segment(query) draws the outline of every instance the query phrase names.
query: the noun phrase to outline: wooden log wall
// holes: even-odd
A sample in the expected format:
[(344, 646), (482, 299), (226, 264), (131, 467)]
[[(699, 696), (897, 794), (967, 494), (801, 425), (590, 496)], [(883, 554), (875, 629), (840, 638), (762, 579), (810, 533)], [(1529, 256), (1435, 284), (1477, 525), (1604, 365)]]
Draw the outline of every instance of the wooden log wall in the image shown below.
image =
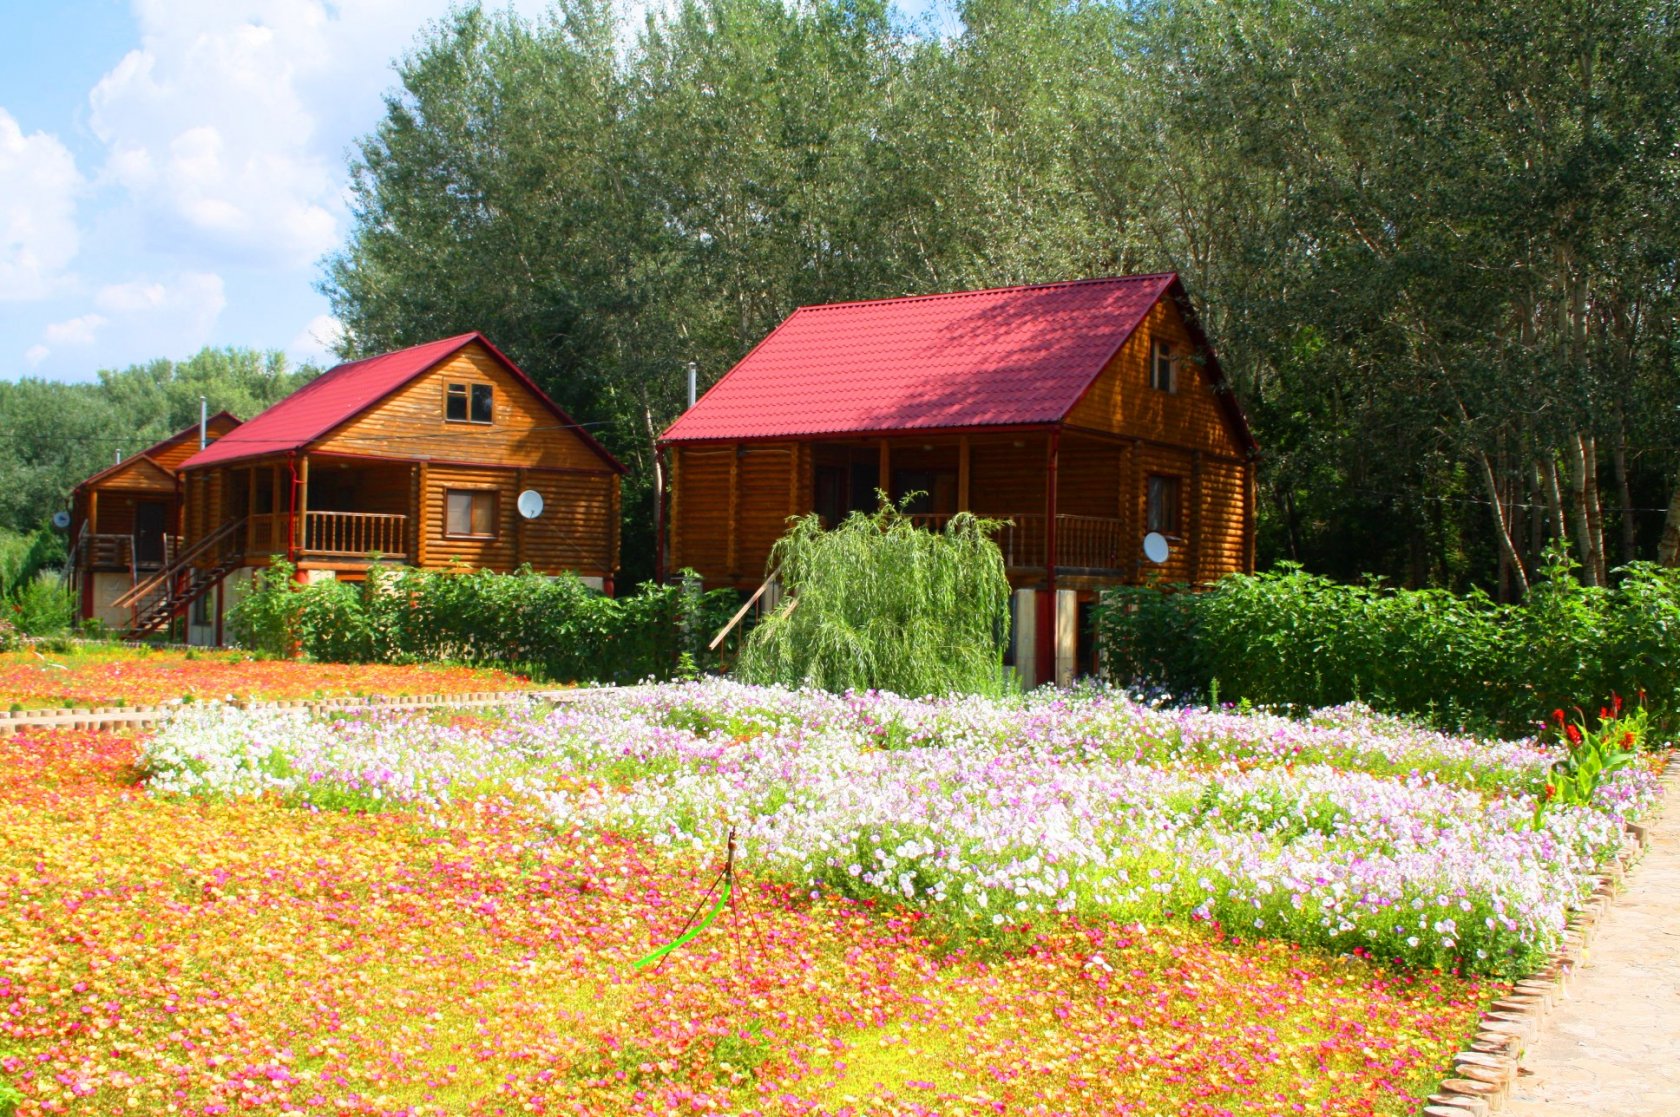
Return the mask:
[[(438, 461), (493, 462), (524, 466), (558, 467), (597, 471), (607, 468), (607, 463), (509, 372), (485, 347), (476, 342), (321, 439), (312, 450), (326, 455), (335, 452), (400, 458), (423, 457)], [(492, 422), (488, 424), (446, 421), (445, 390), (451, 383), (491, 385), (493, 389)]]
[[(1212, 384), (1197, 363), (1193, 340), (1175, 303), (1165, 298), (1154, 307), (1065, 419), (1069, 427), (1105, 431), (1185, 448), (1241, 458), (1245, 450), (1230, 427)], [(1166, 339), (1175, 353), (1174, 390), (1169, 393), (1150, 386), (1149, 374), (1155, 340)]]
[[(611, 474), (428, 464), (425, 472), (420, 519), (424, 552), (419, 564), (431, 568), (445, 567), (453, 557), (473, 568), (510, 571), (527, 562), (539, 573), (555, 574), (570, 570), (584, 576), (605, 577), (614, 573), (617, 529), (615, 506), (616, 476)], [(452, 490), (494, 493), (496, 512), (495, 535), (490, 539), (451, 537), (445, 533), (447, 493)], [(522, 487), (536, 490), (544, 500), (544, 511), (536, 520), (522, 521), (515, 504)]]
[(679, 445), (671, 447), (673, 497), (670, 505), (669, 570), (694, 567), (709, 584), (756, 588), (763, 580), (771, 547), (787, 530), (789, 517), (810, 512), (814, 457), (809, 446), (790, 442), (770, 443)]

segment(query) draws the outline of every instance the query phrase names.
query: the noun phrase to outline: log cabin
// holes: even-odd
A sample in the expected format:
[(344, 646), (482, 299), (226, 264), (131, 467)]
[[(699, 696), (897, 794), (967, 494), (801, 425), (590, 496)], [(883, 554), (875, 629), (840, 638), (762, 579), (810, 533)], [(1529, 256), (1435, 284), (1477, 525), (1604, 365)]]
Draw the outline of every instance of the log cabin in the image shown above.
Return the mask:
[(136, 636), (159, 630), (186, 614), (189, 643), (223, 644), (226, 615), (246, 589), (253, 571), (281, 558), (293, 564), (299, 581), (362, 580), (379, 564), (510, 572), (524, 566), (543, 574), (573, 573), (610, 595), (619, 562), (619, 502), (623, 466), (480, 333), (469, 333), (337, 366), (207, 446), (182, 463), (182, 540), (175, 559), (113, 603), (132, 612), (128, 632)]
[[(1255, 441), (1176, 274), (1156, 274), (805, 307), (795, 311), (661, 434), (658, 570), (694, 569), (707, 585), (749, 590), (765, 582), (768, 551), (792, 518), (816, 511), (830, 525), (853, 510), (872, 510), (879, 489), (895, 500), (915, 492), (909, 511), (934, 530), (960, 510), (1007, 521), (997, 535), (1015, 595), (1011, 661), (1025, 683), (1066, 682), (1089, 665), (1089, 608), (1103, 587), (1146, 580), (1198, 584), (1254, 566)], [(1168, 543), (1164, 562), (1146, 556), (1143, 540), (1153, 532)]]
[(235, 416), (223, 411), (160, 441), (137, 454), (121, 459), (82, 482), (72, 491), (69, 532), (69, 576), (82, 620), (97, 619), (118, 630), (131, 621), (131, 609), (114, 607), (112, 603), (171, 563), (179, 550), (183, 519), (180, 482), (182, 465), (210, 441), (222, 437), (241, 424)]

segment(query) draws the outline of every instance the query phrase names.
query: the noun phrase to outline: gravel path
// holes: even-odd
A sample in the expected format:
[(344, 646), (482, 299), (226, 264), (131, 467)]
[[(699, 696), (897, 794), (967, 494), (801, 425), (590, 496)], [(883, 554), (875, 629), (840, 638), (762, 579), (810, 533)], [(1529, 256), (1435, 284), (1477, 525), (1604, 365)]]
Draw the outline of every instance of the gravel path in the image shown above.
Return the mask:
[(1671, 804), (1663, 818), (1654, 821), (1648, 853), (1629, 875), (1627, 890), (1612, 902), (1568, 991), (1522, 1059), (1522, 1070), (1504, 1112), (1515, 1117), (1675, 1117), (1680, 1114), (1680, 810), (1671, 805), (1680, 785), (1672, 772), (1665, 782)]

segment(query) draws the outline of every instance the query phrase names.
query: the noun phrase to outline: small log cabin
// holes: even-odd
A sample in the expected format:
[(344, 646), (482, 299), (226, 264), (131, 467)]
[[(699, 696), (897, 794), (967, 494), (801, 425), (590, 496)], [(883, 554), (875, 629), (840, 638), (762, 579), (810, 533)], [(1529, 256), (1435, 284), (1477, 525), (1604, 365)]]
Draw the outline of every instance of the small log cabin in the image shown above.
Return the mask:
[[(1012, 661), (1026, 683), (1069, 682), (1085, 656), (1087, 608), (1104, 586), (1152, 579), (1197, 584), (1254, 566), (1254, 440), (1176, 274), (1159, 274), (808, 307), (795, 311), (662, 434), (659, 444), (667, 493), (659, 500), (659, 571), (694, 568), (709, 586), (756, 587), (765, 580), (768, 552), (791, 518), (815, 511), (831, 524), (852, 510), (875, 508), (877, 488), (894, 498), (919, 492), (910, 510), (936, 530), (955, 512), (968, 511), (1009, 521), (997, 536), (1016, 595)], [(1143, 539), (1153, 531), (1169, 542), (1164, 563), (1145, 556)]]
[(241, 424), (237, 418), (224, 411), (173, 435), (92, 475), (72, 491), (69, 533), (69, 571), (82, 619), (98, 619), (119, 630), (131, 622), (131, 609), (114, 607), (111, 603), (171, 563), (179, 550), (182, 525), (180, 467), (203, 447), (204, 441), (222, 437)]
[(190, 643), (222, 644), (225, 615), (248, 585), (251, 573), (279, 556), (295, 565), (300, 580), (362, 580), (376, 563), (438, 569), (452, 565), (507, 572), (525, 565), (544, 575), (572, 572), (610, 595), (618, 566), (621, 465), (482, 335), (469, 333), (337, 366), (193, 455), (182, 464), (182, 541), (174, 560), (113, 603), (132, 612), (129, 634), (143, 635), (186, 613)]

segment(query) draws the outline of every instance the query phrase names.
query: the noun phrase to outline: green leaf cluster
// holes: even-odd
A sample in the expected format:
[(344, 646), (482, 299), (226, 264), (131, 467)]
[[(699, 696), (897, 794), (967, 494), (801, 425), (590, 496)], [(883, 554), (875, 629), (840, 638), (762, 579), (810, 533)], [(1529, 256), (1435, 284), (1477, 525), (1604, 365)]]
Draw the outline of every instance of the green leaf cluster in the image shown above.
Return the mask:
[(746, 682), (817, 687), (833, 691), (882, 689), (910, 696), (1000, 693), (1004, 687), (1003, 654), (1009, 635), (1009, 588), (1002, 554), (990, 536), (999, 524), (964, 513), (951, 517), (943, 531), (922, 530), (910, 517), (884, 500), (876, 513), (854, 512), (833, 530), (825, 530), (816, 514), (797, 519), (772, 549), (769, 565), (786, 593), (782, 606), (763, 619), (743, 647), (737, 671)]
[(1653, 719), (1672, 730), (1680, 720), (1680, 571), (1639, 562), (1623, 569), (1614, 587), (1583, 586), (1568, 561), (1555, 554), (1545, 576), (1521, 605), (1499, 605), (1480, 592), (1388, 589), (1375, 580), (1342, 584), (1286, 564), (1271, 573), (1229, 576), (1201, 593), (1182, 587), (1119, 587), (1106, 593), (1095, 618), (1105, 673), (1116, 683), (1163, 688), (1177, 697), (1217, 695), (1229, 700), (1301, 710), (1359, 700), (1385, 711), (1420, 716), (1441, 727), (1532, 731), (1539, 712), (1571, 705), (1584, 695), (1644, 694)]
[(706, 636), (722, 626), (736, 601), (732, 591), (701, 593), (689, 587), (645, 584), (626, 597), (608, 598), (570, 574), (551, 578), (525, 569), (513, 574), (460, 570), (435, 571), (374, 567), (362, 584), (329, 580), (300, 585), (290, 564), (278, 559), (254, 575), (251, 588), (229, 614), (230, 631), (241, 645), (273, 656), (303, 654), (322, 661), (404, 663), (447, 662), (512, 669), (546, 681), (632, 683), (648, 678), (669, 679), (679, 668), (683, 653), (700, 669), (715, 667), (720, 659), (704, 647)]

